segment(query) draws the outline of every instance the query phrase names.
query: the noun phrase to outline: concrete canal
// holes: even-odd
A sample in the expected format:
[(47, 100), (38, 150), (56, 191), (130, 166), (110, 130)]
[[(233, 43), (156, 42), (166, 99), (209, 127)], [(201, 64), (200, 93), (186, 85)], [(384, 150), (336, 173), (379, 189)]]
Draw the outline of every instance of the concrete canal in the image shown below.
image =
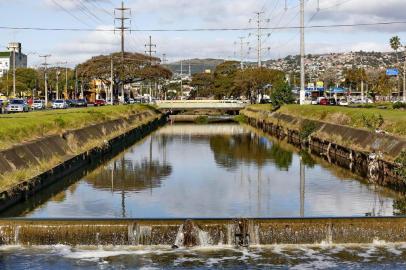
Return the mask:
[(256, 132), (251, 128), (235, 124), (198, 125), (177, 124), (164, 126), (111, 160), (90, 171), (75, 182), (67, 181), (67, 185), (55, 190), (54, 186), (29, 200), (3, 213), (3, 217), (18, 216), (37, 218), (73, 217), (118, 218), (217, 218), (250, 217), (286, 217), (392, 215), (394, 211), (393, 204), (398, 195), (390, 190), (373, 186), (340, 168), (328, 164), (305, 153), (296, 153), (295, 149)]
[[(0, 220), (0, 269), (24, 269), (28, 267), (40, 269), (73, 269), (84, 267), (104, 269), (153, 267), (158, 268), (210, 269), (215, 268), (289, 268), (307, 269), (320, 268), (353, 269), (404, 268), (406, 259), (406, 223), (405, 219), (305, 219), (316, 217), (356, 217), (391, 216), (404, 213), (406, 204), (401, 193), (370, 184), (367, 180), (285, 143), (276, 140), (248, 126), (233, 123), (204, 125), (182, 124), (166, 125), (108, 161), (94, 164), (60, 181), (25, 201), (1, 213), (1, 217), (45, 218), (43, 221), (19, 220)], [(302, 219), (248, 220), (239, 218), (275, 218), (279, 217), (298, 218)], [(96, 218), (100, 220), (78, 220), (82, 218)], [(47, 222), (47, 218), (60, 220)]]

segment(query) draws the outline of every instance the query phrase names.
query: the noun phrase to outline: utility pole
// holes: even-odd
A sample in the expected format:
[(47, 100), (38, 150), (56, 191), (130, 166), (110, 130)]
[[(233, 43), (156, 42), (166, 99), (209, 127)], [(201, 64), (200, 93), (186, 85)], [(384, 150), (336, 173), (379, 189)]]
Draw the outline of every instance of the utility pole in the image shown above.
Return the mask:
[(59, 76), (60, 72), (58, 67), (56, 73), (56, 99), (59, 99)]
[[(110, 66), (111, 70), (110, 85), (110, 101), (111, 105), (115, 104), (113, 102), (113, 98), (114, 82), (114, 76), (113, 67), (114, 69), (113, 64), (113, 55), (111, 55), (111, 68)], [(107, 95), (106, 98), (107, 100)]]
[(304, 26), (305, 8), (305, 4), (304, 0), (300, 0), (300, 37), (301, 35), (300, 42), (300, 55), (301, 59), (300, 78), (301, 85), (300, 92), (300, 105), (304, 105), (305, 103), (305, 31)]
[(9, 50), (12, 49), (12, 53), (13, 63), (12, 61), (13, 69), (13, 96), (16, 97), (16, 55), (17, 43), (10, 43), (8, 48)]
[(47, 62), (47, 58), (52, 56), (49, 54), (45, 55), (38, 56), (44, 58), (44, 63), (42, 64), (44, 67), (45, 68), (44, 73), (44, 80), (45, 96), (45, 106), (49, 105), (48, 104), (48, 94), (47, 79), (47, 67), (49, 64)]
[[(65, 65), (65, 82), (64, 91), (66, 94), (67, 96), (68, 94), (68, 68), (67, 66), (68, 62), (66, 61), (64, 62), (59, 62), (56, 64), (61, 65)], [(57, 98), (59, 98), (58, 95), (57, 93)], [(58, 90), (57, 91), (58, 93)]]
[(74, 99), (78, 98), (77, 97), (78, 90), (78, 86), (77, 71), (77, 66), (75, 69), (75, 86), (74, 95)]
[[(115, 21), (118, 20), (120, 21), (120, 25), (119, 27), (115, 27), (115, 30), (119, 30), (121, 34), (121, 58), (122, 70), (124, 73), (124, 57), (125, 47), (124, 49), (125, 41), (125, 31), (129, 29), (125, 24), (126, 21), (131, 19), (129, 17), (125, 17), (126, 15), (126, 11), (129, 11), (130, 17), (131, 15), (131, 9), (124, 6), (124, 1), (122, 1), (121, 6), (122, 7), (116, 8), (115, 9), (115, 14), (117, 10), (120, 14), (120, 17), (115, 17)], [(124, 83), (122, 80), (121, 87), (121, 94), (122, 100), (124, 103)]]
[(149, 55), (150, 63), (151, 66), (152, 64), (152, 54), (157, 52), (156, 51), (156, 50), (153, 50), (154, 47), (156, 49), (156, 44), (153, 44), (152, 42), (152, 38), (153, 37), (149, 36), (149, 43), (145, 44), (145, 48), (147, 49), (145, 52), (145, 54)]
[(363, 71), (364, 73), (363, 66), (363, 60), (362, 51), (360, 52), (361, 66), (361, 102), (363, 103), (365, 102), (364, 91), (364, 80)]
[(403, 77), (403, 101), (406, 102), (406, 47), (404, 47), (405, 60), (404, 61)]

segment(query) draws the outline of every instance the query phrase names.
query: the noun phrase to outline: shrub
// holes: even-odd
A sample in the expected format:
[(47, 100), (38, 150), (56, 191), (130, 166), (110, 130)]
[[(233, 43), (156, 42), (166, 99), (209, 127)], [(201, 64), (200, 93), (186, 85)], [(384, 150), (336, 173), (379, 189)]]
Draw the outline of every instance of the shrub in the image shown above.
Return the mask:
[(399, 155), (395, 161), (395, 162), (397, 165), (396, 169), (395, 167), (395, 172), (402, 178), (403, 182), (405, 182), (406, 184), (406, 150), (403, 150), (400, 155)]
[(397, 102), (392, 105), (393, 109), (406, 109), (406, 103), (398, 102)]
[(315, 122), (311, 121), (305, 120), (301, 125), (299, 133), (299, 135), (302, 140), (306, 140), (317, 128), (317, 126)]
[(368, 115), (362, 114), (361, 116), (364, 127), (369, 128), (367, 129), (375, 130), (379, 128), (384, 124), (384, 120), (381, 114), (374, 114)]

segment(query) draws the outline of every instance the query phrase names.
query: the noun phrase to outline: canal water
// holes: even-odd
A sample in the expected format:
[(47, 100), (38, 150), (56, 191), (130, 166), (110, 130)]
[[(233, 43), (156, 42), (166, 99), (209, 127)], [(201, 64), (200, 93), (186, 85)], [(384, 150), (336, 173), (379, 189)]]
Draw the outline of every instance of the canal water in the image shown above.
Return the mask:
[[(72, 176), (49, 188), (35, 197), (3, 213), (3, 217), (60, 218), (66, 217), (81, 218), (208, 218), (263, 217), (369, 216), (388, 216), (405, 213), (405, 200), (396, 192), (369, 184), (367, 180), (358, 177), (323, 160), (263, 134), (247, 126), (236, 124), (213, 124), (209, 125), (176, 124), (165, 126), (103, 164)], [(115, 247), (75, 247), (63, 246), (37, 247), (0, 247), (0, 269), (76, 269), (84, 267), (91, 269), (167, 268), (202, 269), (221, 268), (240, 269), (253, 268), (264, 269), (271, 268), (322, 269), (326, 268), (341, 269), (402, 269), (406, 267), (406, 245), (393, 245), (378, 242), (370, 245), (348, 246), (334, 245), (322, 246), (278, 246), (243, 249), (233, 249), (229, 247), (206, 247), (173, 250), (169, 247), (143, 248)]]
[(40, 201), (34, 199), (9, 211), (4, 215), (40, 218), (71, 217), (142, 218), (213, 218), (246, 217), (352, 216), (379, 215), (390, 216), (395, 212), (394, 205), (398, 195), (394, 192), (371, 185), (342, 169), (331, 165), (304, 152), (298, 154), (292, 146), (279, 143), (249, 127), (236, 124), (190, 125), (176, 124), (165, 126), (109, 161), (90, 171), (78, 180), (63, 187), (61, 191), (54, 191)]

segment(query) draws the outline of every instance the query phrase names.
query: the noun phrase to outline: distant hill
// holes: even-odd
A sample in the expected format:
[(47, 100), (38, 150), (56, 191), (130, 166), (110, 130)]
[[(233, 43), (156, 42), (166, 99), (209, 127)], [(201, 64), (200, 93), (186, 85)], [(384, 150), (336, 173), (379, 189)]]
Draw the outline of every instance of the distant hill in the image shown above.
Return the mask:
[[(220, 59), (216, 59), (208, 58), (206, 59), (193, 59), (183, 60), (183, 74), (188, 74), (189, 70), (189, 64), (190, 62), (191, 72), (192, 74), (204, 72), (205, 70), (209, 69), (212, 71), (220, 64), (224, 62), (226, 60)], [(181, 71), (181, 64), (180, 61), (176, 62), (175, 62), (164, 65), (166, 66), (174, 73), (180, 73)]]

